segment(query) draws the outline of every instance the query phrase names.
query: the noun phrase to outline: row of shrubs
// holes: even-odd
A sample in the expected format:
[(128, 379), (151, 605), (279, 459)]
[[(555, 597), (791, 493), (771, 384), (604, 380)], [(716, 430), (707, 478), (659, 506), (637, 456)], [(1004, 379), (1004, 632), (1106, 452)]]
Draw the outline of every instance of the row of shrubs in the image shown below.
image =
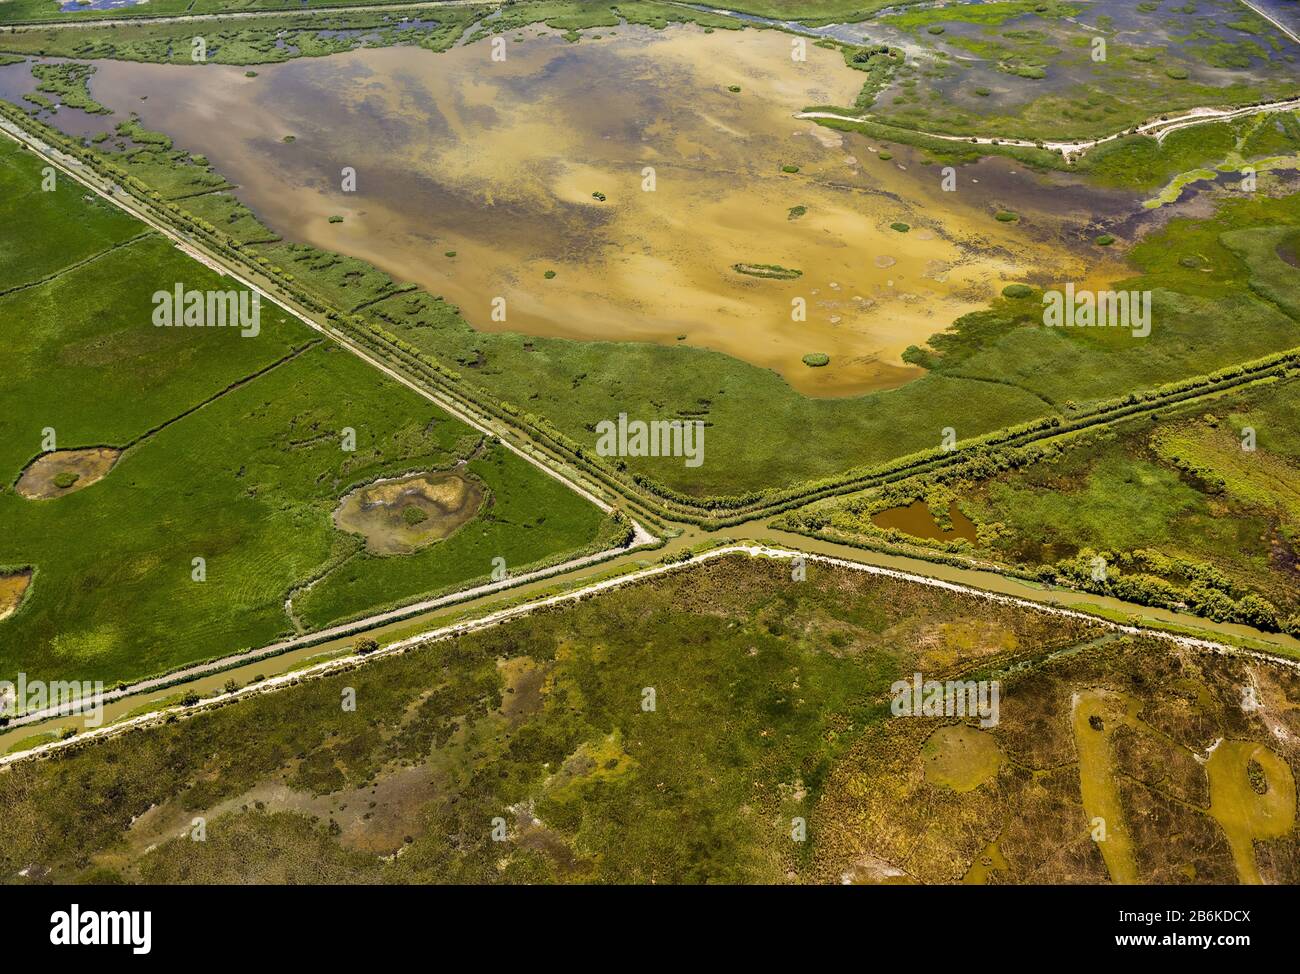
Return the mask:
[[(1244, 624), (1264, 631), (1279, 632), (1300, 637), (1300, 613), (1283, 618), (1273, 604), (1256, 593), (1245, 591), (1213, 566), (1147, 549), (1116, 554), (1085, 549), (1075, 557), (1041, 569), (1038, 576), (1047, 582), (1065, 582), (1074, 588), (1139, 604), (1178, 611), (1186, 610), (1218, 622)], [(1094, 575), (1093, 566), (1100, 557), (1108, 567), (1102, 580)], [(1125, 570), (1117, 572), (1109, 569), (1116, 566)]]

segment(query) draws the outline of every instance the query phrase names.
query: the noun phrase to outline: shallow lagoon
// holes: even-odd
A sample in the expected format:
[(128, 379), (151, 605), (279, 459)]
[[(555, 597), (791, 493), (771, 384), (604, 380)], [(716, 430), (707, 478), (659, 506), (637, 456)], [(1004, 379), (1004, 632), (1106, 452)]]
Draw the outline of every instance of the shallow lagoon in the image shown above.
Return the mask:
[[(1063, 193), (1059, 179), (1033, 175), (1000, 158), (958, 172), (958, 192), (940, 191), (941, 170), (910, 149), (888, 148), (857, 134), (843, 134), (792, 117), (810, 104), (851, 103), (866, 76), (846, 67), (839, 52), (810, 47), (804, 64), (790, 60), (790, 37), (772, 31), (706, 32), (686, 26), (657, 30), (625, 26), (574, 44), (545, 29), (508, 36), (505, 62), (492, 62), (489, 41), (438, 54), (402, 46), (261, 66), (253, 79), (238, 67), (98, 62), (91, 93), (121, 117), (130, 112), (211, 161), (269, 226), (288, 239), (359, 257), (457, 304), (474, 327), (562, 337), (693, 344), (775, 370), (807, 395), (838, 396), (897, 386), (921, 374), (899, 357), (963, 313), (983, 307), (1008, 281), (1077, 279), (1085, 273), (1081, 228), (1099, 219), (1093, 194)], [(774, 265), (802, 272), (786, 280), (737, 272), (737, 265)], [(991, 214), (1009, 204), (1025, 217), (1018, 225), (999, 224)], [(810, 350), (830, 354), (830, 367), (811, 370), (800, 361)], [(357, 192), (340, 190), (344, 166), (357, 172)], [(506, 321), (493, 320), (492, 301), (505, 298)], [(806, 302), (806, 321), (794, 320), (791, 303)], [(654, 191), (645, 190), (647, 166), (654, 171)]]

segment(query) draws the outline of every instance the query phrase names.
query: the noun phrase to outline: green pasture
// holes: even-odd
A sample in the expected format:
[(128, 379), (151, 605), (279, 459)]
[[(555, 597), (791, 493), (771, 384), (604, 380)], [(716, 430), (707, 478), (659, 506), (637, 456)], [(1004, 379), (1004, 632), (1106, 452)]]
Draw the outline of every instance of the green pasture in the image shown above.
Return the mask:
[[(282, 603), (293, 588), (338, 566), (358, 540), (335, 531), (329, 515), (347, 489), (378, 477), (467, 463), (490, 491), (486, 512), (451, 537), (409, 558), (370, 559), (373, 576), (326, 575), (307, 607), (308, 625), (320, 625), (486, 577), (499, 555), (513, 571), (613, 537), (606, 518), (579, 496), (411, 392), (265, 303), (258, 337), (242, 337), (237, 329), (157, 328), (151, 324), (152, 294), (180, 283), (197, 290), (234, 287), (137, 224), (90, 200), (68, 180), (24, 203), (23, 186), (40, 184), (37, 161), (8, 142), (0, 143), (0, 172), (7, 188), (0, 250), (22, 254), (0, 299), (0, 337), (9, 353), (0, 394), (0, 566), (34, 568), (34, 579), (17, 614), (0, 623), (0, 667), (36, 678), (130, 680), (269, 642), (294, 630)], [(23, 469), (41, 452), (47, 429), (53, 429), (58, 450), (100, 445), (128, 448), (104, 480), (50, 499), (25, 499), (12, 489)], [(206, 581), (192, 581), (192, 559), (206, 559)], [(356, 430), (356, 451), (341, 448), (344, 428)], [(42, 246), (24, 254), (19, 241), (40, 239)]]

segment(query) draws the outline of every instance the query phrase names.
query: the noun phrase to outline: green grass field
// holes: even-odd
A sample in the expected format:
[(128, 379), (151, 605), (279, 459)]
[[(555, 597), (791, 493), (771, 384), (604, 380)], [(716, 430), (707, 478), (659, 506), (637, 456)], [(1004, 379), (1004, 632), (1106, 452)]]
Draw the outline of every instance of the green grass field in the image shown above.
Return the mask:
[[(294, 631), (283, 602), (295, 585), (321, 578), (299, 609), (303, 624), (314, 627), (487, 577), (497, 556), (513, 571), (616, 537), (604, 515), (568, 489), (360, 361), (265, 303), (260, 335), (244, 339), (236, 329), (153, 328), (151, 294), (180, 282), (192, 289), (222, 288), (217, 276), (62, 177), (55, 193), (41, 193), (37, 161), (8, 142), (0, 143), (0, 218), (5, 252), (21, 255), (5, 268), (7, 290), (0, 298), (0, 331), (12, 361), (0, 385), (0, 567), (32, 566), (36, 574), (17, 614), (0, 623), (0, 666), (36, 678), (128, 680), (266, 643)], [(359, 557), (360, 539), (335, 531), (329, 518), (340, 497), (355, 485), (409, 471), (447, 468), (463, 460), (490, 492), (487, 509), (450, 538), (408, 557)], [(54, 429), (58, 450), (102, 445), (128, 449), (103, 481), (52, 499), (27, 499), (12, 489), (21, 472), (42, 450), (45, 429)], [(206, 559), (207, 581), (191, 580), (192, 558)], [(343, 429), (356, 430), (356, 451), (341, 448)]]
[[(0, 292), (6, 293), (19, 286), (48, 277), (71, 265), (101, 253), (108, 248), (123, 243), (143, 230), (139, 224), (106, 202), (80, 200), (86, 191), (70, 181), (56, 182), (55, 192), (42, 192), (42, 168), (20, 164), (6, 141), (0, 173), (0, 202), (6, 222), (28, 218), (34, 225), (49, 226), (49, 231), (39, 234), (7, 233), (0, 237)], [(69, 218), (75, 210), (79, 219)]]

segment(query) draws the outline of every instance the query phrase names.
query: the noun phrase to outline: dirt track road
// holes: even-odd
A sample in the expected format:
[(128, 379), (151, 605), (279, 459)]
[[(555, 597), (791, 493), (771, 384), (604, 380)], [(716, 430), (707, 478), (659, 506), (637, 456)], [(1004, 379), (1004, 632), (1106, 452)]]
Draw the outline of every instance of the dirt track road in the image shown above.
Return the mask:
[[(1151, 135), (1160, 143), (1169, 133), (1179, 129), (1210, 122), (1226, 121), (1266, 112), (1300, 111), (1300, 96), (1255, 106), (1228, 109), (1211, 107), (1191, 109), (1176, 116), (1152, 121), (1102, 137), (1089, 140), (1061, 141), (1043, 140), (1040, 145), (1038, 141), (992, 136), (960, 136), (920, 131), (916, 134), (931, 138), (959, 143), (989, 145), (993, 144), (1008, 145), (1026, 148), (1043, 148), (1061, 153), (1067, 162), (1077, 158), (1096, 146), (1113, 141), (1129, 134)], [(852, 116), (822, 111), (796, 113), (798, 119), (832, 119), (849, 122), (875, 121), (867, 116)]]

